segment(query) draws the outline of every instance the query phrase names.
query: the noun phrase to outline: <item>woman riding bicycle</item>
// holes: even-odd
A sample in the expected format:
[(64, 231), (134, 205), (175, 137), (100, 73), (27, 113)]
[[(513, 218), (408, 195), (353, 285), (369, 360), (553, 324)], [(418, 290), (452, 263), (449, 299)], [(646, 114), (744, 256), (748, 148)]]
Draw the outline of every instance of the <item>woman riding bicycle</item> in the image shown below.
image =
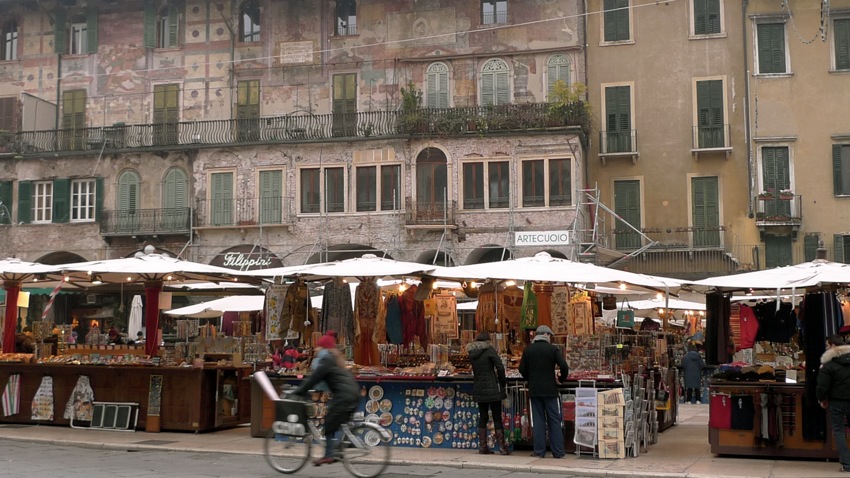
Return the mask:
[(351, 420), (352, 416), (358, 405), (360, 398), (359, 386), (351, 372), (346, 369), (344, 359), (336, 347), (334, 338), (329, 335), (323, 335), (316, 343), (316, 354), (318, 358), (318, 365), (312, 372), (292, 393), (304, 397), (318, 382), (326, 382), (330, 390), (331, 395), (324, 421), (324, 431), (326, 439), (326, 448), (324, 457), (314, 460), (313, 465), (318, 466), (337, 462), (335, 452), (338, 440), (336, 436), (342, 425)]

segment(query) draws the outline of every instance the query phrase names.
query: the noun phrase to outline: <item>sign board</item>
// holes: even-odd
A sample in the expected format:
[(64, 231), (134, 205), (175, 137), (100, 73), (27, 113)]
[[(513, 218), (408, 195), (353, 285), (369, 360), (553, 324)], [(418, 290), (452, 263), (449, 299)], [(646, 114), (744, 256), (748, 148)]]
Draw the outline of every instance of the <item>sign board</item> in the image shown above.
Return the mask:
[(570, 244), (570, 231), (563, 230), (561, 231), (526, 231), (514, 233), (514, 246), (533, 246), (556, 245), (566, 245)]
[(289, 64), (312, 63), (314, 58), (313, 41), (302, 41), (300, 42), (283, 42), (279, 43), (280, 55), (280, 60), (282, 64)]
[(243, 271), (282, 267), (282, 261), (273, 253), (263, 248), (254, 246), (249, 244), (242, 245), (233, 247), (219, 253), (209, 264)]

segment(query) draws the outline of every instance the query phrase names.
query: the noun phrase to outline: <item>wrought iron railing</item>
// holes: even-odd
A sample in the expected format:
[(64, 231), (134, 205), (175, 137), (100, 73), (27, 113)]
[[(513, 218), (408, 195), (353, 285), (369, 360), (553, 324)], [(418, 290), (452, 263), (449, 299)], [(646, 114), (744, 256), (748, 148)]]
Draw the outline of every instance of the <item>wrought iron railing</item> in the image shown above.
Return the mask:
[(100, 227), (100, 233), (104, 236), (124, 236), (170, 234), (190, 234), (192, 214), (190, 207), (182, 208), (144, 209), (122, 210), (105, 210), (101, 212)]
[(793, 224), (802, 222), (802, 196), (791, 193), (785, 194), (771, 192), (759, 194), (755, 197), (756, 209), (756, 219), (757, 223), (766, 224), (774, 223), (779, 224)]
[(237, 227), (290, 224), (292, 219), (290, 211), (290, 199), (283, 197), (238, 197), (240, 198), (222, 199), (198, 200), (196, 211), (195, 225), (199, 227)]
[(614, 131), (600, 131), (600, 154), (633, 153), (637, 152), (637, 130), (631, 129), (632, 130)]
[(720, 149), (731, 148), (730, 128), (729, 124), (714, 126), (693, 126), (693, 150)]
[(457, 207), (456, 201), (442, 202), (418, 202), (408, 198), (405, 204), (406, 208), (406, 225), (455, 225), (455, 215)]
[(419, 136), (478, 134), (482, 135), (504, 132), (517, 132), (579, 126), (587, 134), (589, 126), (589, 117), (583, 102), (556, 107), (548, 103), (535, 103), (478, 107), (381, 111), (316, 115), (301, 111), (281, 116), (219, 120), (192, 121), (152, 124), (116, 124), (99, 127), (5, 133), (0, 146), (0, 152), (27, 154), (31, 153), (104, 150), (110, 151), (145, 148), (197, 147), (231, 144), (318, 141), (334, 138), (361, 138), (391, 136)]

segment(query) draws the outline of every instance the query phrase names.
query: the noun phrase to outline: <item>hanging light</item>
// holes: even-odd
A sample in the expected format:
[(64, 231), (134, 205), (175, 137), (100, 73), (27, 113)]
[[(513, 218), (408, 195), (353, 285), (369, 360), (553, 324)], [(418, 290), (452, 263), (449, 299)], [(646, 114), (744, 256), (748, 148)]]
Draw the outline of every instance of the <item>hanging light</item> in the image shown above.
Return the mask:
[(94, 285), (101, 285), (103, 282), (101, 276), (98, 274), (94, 274), (96, 275), (93, 275), (91, 282)]

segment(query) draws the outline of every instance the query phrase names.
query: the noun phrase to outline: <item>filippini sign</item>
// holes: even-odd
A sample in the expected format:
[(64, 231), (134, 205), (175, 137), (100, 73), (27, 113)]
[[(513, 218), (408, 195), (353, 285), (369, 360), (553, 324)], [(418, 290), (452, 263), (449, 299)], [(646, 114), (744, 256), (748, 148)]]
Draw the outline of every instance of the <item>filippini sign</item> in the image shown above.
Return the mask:
[(566, 245), (570, 244), (570, 231), (525, 231), (514, 233), (514, 246), (529, 246), (552, 245)]

